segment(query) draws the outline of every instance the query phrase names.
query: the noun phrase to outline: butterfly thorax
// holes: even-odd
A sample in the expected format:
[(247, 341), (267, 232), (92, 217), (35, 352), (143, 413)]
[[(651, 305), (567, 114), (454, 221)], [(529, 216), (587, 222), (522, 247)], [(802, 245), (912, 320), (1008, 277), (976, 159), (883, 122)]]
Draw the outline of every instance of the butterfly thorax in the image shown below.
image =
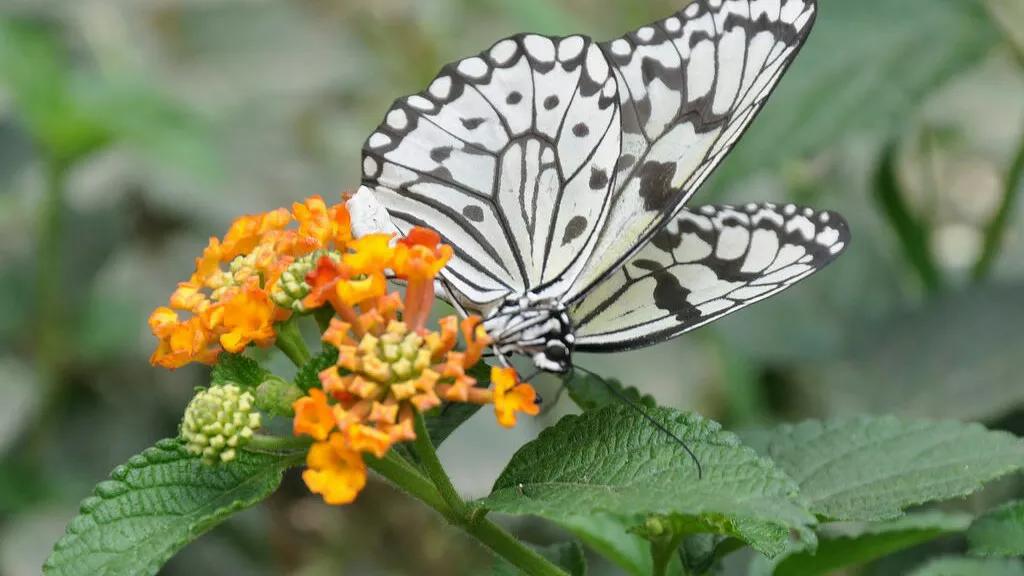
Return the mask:
[(530, 357), (538, 368), (550, 372), (563, 373), (568, 371), (571, 365), (571, 356), (575, 340), (570, 319), (565, 306), (557, 299), (540, 297), (534, 294), (509, 296), (490, 312), (485, 319), (484, 326), (488, 333), (494, 340), (494, 346), (501, 355), (522, 354)]

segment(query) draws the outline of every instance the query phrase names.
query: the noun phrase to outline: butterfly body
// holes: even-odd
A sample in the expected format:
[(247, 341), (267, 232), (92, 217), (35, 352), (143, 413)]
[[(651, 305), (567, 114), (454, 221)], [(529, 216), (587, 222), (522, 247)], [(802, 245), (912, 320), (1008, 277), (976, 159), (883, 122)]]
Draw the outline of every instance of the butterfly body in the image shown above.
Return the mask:
[(678, 335), (780, 291), (831, 262), (849, 243), (849, 231), (839, 214), (768, 203), (690, 208), (685, 204), (726, 155), (760, 109), (810, 32), (816, 11), (815, 0), (695, 0), (674, 15), (604, 44), (582, 36), (552, 38), (529, 33), (502, 40), (486, 51), (446, 66), (425, 91), (397, 100), (364, 147), (363, 185), (349, 204), (356, 230), (404, 233), (415, 226), (434, 227), (455, 250), (455, 257), (443, 272), (438, 293), (462, 311), (482, 315), (498, 355), (523, 354), (543, 370), (565, 372), (574, 351), (603, 352), (650, 345)]

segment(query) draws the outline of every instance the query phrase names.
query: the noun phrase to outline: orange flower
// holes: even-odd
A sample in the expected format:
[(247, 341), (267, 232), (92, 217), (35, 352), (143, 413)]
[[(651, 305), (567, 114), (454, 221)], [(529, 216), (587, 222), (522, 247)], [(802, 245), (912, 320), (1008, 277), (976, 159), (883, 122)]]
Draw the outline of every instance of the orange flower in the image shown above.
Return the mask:
[(323, 391), (314, 388), (309, 391), (309, 395), (298, 399), (293, 405), (295, 416), (293, 422), (293, 434), (298, 435), (307, 435), (319, 441), (324, 441), (335, 426), (334, 414), (327, 402), (327, 398)]
[[(169, 299), (170, 310), (190, 313), (191, 317), (173, 320), (173, 327), (162, 320), (152, 328), (159, 341), (151, 362), (173, 369), (192, 362), (213, 362), (221, 349), (239, 353), (249, 345), (269, 346), (275, 339), (275, 324), (285, 320), (296, 310), (303, 312), (313, 309), (299, 305), (309, 288), (302, 284), (314, 252), (321, 251), (339, 259), (351, 240), (350, 218), (344, 204), (328, 207), (320, 197), (313, 197), (301, 203), (294, 204), (291, 211), (282, 208), (265, 213), (242, 216), (233, 222), (222, 240), (214, 237), (197, 260), (195, 270), (189, 280), (180, 284)], [(367, 287), (358, 285), (353, 288), (365, 293), (371, 288), (378, 293), (383, 292), (378, 285)], [(165, 320), (166, 312), (153, 314)]]
[(434, 279), (454, 254), (451, 246), (440, 244), (440, 236), (433, 230), (417, 227), (411, 230), (407, 236), (399, 241), (395, 249), (392, 266), (396, 275), (407, 281), (405, 321), (417, 331), (423, 331), (434, 296)]
[(528, 384), (519, 382), (517, 374), (513, 368), (507, 368), (491, 367), (491, 377), (493, 385), (493, 401), (498, 422), (505, 427), (513, 427), (516, 422), (516, 412), (522, 412), (529, 415), (535, 415), (539, 413), (539, 407), (536, 402), (536, 391)]
[(326, 442), (317, 442), (311, 447), (307, 456), (307, 468), (301, 476), (311, 492), (321, 494), (327, 503), (337, 505), (351, 503), (366, 484), (366, 467), (360, 453), (350, 448), (342, 434), (334, 432)]

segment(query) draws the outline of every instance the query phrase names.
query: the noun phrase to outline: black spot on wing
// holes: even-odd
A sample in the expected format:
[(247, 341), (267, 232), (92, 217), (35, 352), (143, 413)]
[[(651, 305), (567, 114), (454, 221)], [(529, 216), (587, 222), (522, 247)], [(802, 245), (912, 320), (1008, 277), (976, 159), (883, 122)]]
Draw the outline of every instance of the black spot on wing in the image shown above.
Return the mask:
[(643, 165), (640, 171), (641, 180), (639, 193), (644, 202), (644, 209), (648, 211), (662, 210), (676, 194), (671, 184), (677, 168), (675, 164), (670, 162), (663, 163), (654, 161), (649, 161)]
[(523, 97), (522, 93), (517, 91), (513, 91), (507, 96), (506, 102), (510, 105), (515, 105), (522, 101)]
[(461, 122), (467, 130), (474, 130), (480, 126), (485, 122), (485, 118), (462, 118)]
[(553, 110), (559, 105), (560, 101), (558, 97), (554, 95), (548, 97), (544, 100), (543, 105), (546, 110)]
[(681, 285), (678, 279), (665, 269), (663, 265), (657, 262), (648, 260), (637, 260), (632, 263), (635, 267), (652, 271), (651, 276), (655, 279), (656, 285), (653, 295), (656, 306), (663, 311), (676, 317), (677, 321), (684, 322), (699, 318), (700, 314), (699, 310), (687, 301), (690, 291)]
[(681, 242), (681, 234), (674, 234), (664, 226), (652, 238), (651, 243), (660, 250), (667, 252), (671, 252), (680, 246)]
[(605, 170), (592, 167), (592, 171), (589, 183), (590, 188), (594, 190), (604, 190), (608, 184), (608, 175)]
[(582, 138), (587, 136), (590, 132), (589, 128), (582, 122), (575, 125), (572, 130), (573, 134), (577, 137)]
[(450, 158), (453, 148), (450, 146), (441, 147), (435, 148), (430, 152), (430, 156), (433, 161), (440, 163)]
[(466, 218), (474, 222), (478, 223), (483, 222), (484, 218), (484, 213), (481, 207), (474, 205), (468, 205), (463, 208), (462, 213)]
[(587, 219), (581, 216), (577, 215), (570, 220), (565, 229), (562, 240), (562, 246), (566, 245), (577, 238), (585, 232), (587, 225)]
[(615, 167), (615, 172), (619, 172), (627, 169), (633, 166), (636, 161), (636, 157), (631, 154), (623, 154), (617, 161)]

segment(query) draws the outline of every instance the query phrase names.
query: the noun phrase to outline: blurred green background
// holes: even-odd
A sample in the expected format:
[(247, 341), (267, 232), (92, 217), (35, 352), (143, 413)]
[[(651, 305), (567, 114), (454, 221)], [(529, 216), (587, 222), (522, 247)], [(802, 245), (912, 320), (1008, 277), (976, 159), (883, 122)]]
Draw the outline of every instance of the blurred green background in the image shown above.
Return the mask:
[[(221, 234), (231, 218), (319, 194), (331, 199), (358, 186), (360, 146), (395, 97), (421, 89), (443, 63), (474, 53), (513, 32), (584, 33), (603, 40), (670, 13), (684, 0), (76, 0), (6, 0), (0, 13), (0, 575), (34, 575), (80, 501), (116, 465), (161, 437), (171, 436), (194, 386), (204, 384), (205, 368), (170, 373), (150, 367), (146, 317), (191, 270), (192, 261), (211, 234)], [(786, 293), (676, 341), (624, 355), (578, 357), (580, 364), (653, 394), (662, 403), (698, 411), (736, 429), (804, 418), (866, 412), (979, 421), (1024, 434), (1024, 227), (1018, 195), (1024, 186), (1024, 2), (1013, 0), (820, 0), (821, 16), (811, 40), (761, 117), (694, 203), (791, 200), (844, 213), (854, 233), (854, 244), (835, 265)], [(170, 563), (165, 574), (479, 574), (490, 570), (486, 553), (390, 487), (374, 481), (354, 506), (324, 507), (292, 474), (275, 497), (201, 538)], [(469, 495), (483, 495), (515, 449), (573, 407), (566, 397), (551, 413), (506, 433), (481, 413), (441, 449), (458, 486)], [(1021, 480), (1012, 478), (959, 505), (974, 511), (1024, 491)], [(864, 572), (895, 574), (934, 550), (916, 549)], [(528, 541), (544, 543), (558, 536), (550, 528), (528, 521), (512, 527)], [(551, 399), (558, 382), (541, 377), (537, 386)], [(616, 574), (614, 568), (594, 558), (593, 574)], [(730, 570), (742, 574), (745, 558), (731, 559)], [(963, 544), (950, 539), (937, 545), (955, 551)]]

